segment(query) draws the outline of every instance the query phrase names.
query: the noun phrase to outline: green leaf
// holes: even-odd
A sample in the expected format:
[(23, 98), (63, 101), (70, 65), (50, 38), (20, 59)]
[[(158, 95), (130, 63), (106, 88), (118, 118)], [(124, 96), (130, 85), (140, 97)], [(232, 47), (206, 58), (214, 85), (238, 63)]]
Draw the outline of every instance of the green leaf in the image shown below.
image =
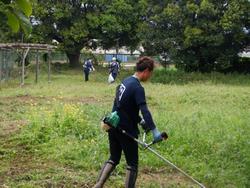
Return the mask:
[(11, 2), (11, 0), (0, 0), (5, 4), (10, 4)]
[(10, 12), (6, 12), (6, 13), (8, 20), (8, 24), (11, 28), (13, 31), (13, 32), (17, 32), (19, 30), (20, 26), (19, 21), (15, 14), (14, 14)]
[(19, 20), (20, 24), (26, 35), (30, 34), (32, 30), (32, 26), (29, 19), (21, 12), (17, 12), (17, 13)]
[(32, 12), (32, 8), (31, 3), (27, 0), (16, 0), (16, 2), (17, 4), (27, 17), (29, 17), (30, 16)]

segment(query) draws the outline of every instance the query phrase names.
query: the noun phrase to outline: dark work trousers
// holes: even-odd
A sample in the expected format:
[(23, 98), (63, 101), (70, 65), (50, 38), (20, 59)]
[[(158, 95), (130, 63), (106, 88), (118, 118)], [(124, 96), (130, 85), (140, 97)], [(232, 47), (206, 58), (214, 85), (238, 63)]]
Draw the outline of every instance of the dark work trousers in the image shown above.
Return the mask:
[(85, 80), (86, 81), (90, 80), (89, 79), (89, 71), (88, 70), (84, 70)]
[(116, 165), (119, 164), (121, 157), (122, 151), (124, 152), (125, 158), (128, 166), (131, 166), (136, 168), (137, 170), (138, 164), (138, 143), (131, 138), (126, 135), (117, 129), (111, 129), (109, 132), (109, 137), (110, 153), (110, 157), (109, 159), (113, 161)]
[(114, 79), (115, 80), (117, 76), (117, 73), (112, 72), (112, 74), (111, 72), (112, 76)]

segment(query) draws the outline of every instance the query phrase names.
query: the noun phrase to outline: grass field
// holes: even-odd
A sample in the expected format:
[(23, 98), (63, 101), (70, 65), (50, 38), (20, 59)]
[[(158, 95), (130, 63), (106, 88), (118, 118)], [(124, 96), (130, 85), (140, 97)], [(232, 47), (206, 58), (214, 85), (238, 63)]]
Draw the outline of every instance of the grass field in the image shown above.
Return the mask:
[[(0, 93), (0, 187), (92, 187), (103, 163), (108, 157), (108, 145), (107, 134), (99, 129), (100, 119), (106, 112), (111, 111), (115, 87), (118, 83), (111, 85), (107, 84), (107, 72), (97, 67), (97, 71), (90, 75), (90, 82), (84, 83), (81, 70), (62, 70), (58, 72), (52, 72), (51, 83), (47, 83), (47, 78), (44, 72), (40, 78), (38, 84), (34, 84), (34, 75), (29, 74), (23, 87), (19, 87), (17, 83), (12, 81), (7, 84), (1, 84)], [(165, 142), (160, 143), (152, 147), (169, 160), (201, 182), (207, 187), (221, 188), (225, 187), (236, 188), (250, 187), (250, 75), (224, 75), (216, 73), (206, 74), (191, 73), (187, 74), (175, 71), (156, 70), (150, 83), (143, 84), (146, 91), (147, 101), (155, 122), (160, 130), (169, 132), (169, 139)], [(197, 187), (192, 182), (157, 158), (147, 150), (140, 150), (140, 165), (137, 186), (141, 188), (180, 187)], [(121, 163), (107, 183), (105, 187), (123, 187), (125, 172), (125, 161), (123, 157)], [(131, 71), (122, 71), (119, 79), (131, 74)], [(152, 139), (150, 134), (148, 140)]]

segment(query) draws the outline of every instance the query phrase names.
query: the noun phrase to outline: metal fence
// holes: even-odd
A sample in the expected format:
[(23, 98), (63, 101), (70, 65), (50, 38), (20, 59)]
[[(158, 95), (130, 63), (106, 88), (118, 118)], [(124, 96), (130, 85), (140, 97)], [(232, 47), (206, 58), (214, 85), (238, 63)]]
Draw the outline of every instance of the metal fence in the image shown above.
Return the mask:
[(1, 49), (0, 52), (0, 81), (3, 81), (11, 79), (12, 77), (16, 77), (18, 74), (17, 63), (18, 55), (15, 51), (7, 49)]
[[(20, 50), (18, 51), (14, 49), (2, 49), (4, 48), (0, 49), (0, 82), (3, 82), (12, 79), (16, 79), (20, 78), (21, 70), (21, 59), (23, 51)], [(128, 64), (134, 64), (138, 58), (139, 57), (138, 53), (137, 55), (125, 54), (99, 54), (85, 53), (81, 53), (80, 56), (80, 63), (83, 63), (87, 58), (91, 58), (95, 60), (93, 61), (98, 64), (102, 64), (107, 63), (111, 61), (112, 57), (116, 57), (119, 61), (125, 65)], [(27, 56), (26, 62), (26, 66), (29, 65), (36, 64), (37, 57), (39, 62), (39, 66), (47, 67), (47, 52), (32, 50), (30, 50)], [(51, 54), (51, 63), (67, 63), (69, 62), (67, 56), (64, 52), (58, 51), (52, 51)]]

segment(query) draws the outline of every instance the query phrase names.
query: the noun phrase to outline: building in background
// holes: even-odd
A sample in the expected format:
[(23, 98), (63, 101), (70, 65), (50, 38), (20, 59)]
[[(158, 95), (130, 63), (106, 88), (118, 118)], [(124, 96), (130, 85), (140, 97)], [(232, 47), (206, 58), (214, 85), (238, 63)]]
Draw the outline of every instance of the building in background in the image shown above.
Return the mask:
[(128, 62), (132, 62), (136, 60), (136, 58), (138, 58), (143, 51), (144, 51), (142, 47), (139, 48), (139, 50), (136, 50), (132, 52), (127, 50), (124, 46), (123, 48), (120, 48), (117, 53), (116, 49), (113, 49), (105, 50), (101, 48), (97, 48), (96, 50), (92, 50), (90, 51), (94, 54), (103, 54), (104, 56), (104, 60), (105, 62), (109, 62), (111, 61), (113, 57), (115, 57), (119, 60), (118, 61), (125, 63)]

